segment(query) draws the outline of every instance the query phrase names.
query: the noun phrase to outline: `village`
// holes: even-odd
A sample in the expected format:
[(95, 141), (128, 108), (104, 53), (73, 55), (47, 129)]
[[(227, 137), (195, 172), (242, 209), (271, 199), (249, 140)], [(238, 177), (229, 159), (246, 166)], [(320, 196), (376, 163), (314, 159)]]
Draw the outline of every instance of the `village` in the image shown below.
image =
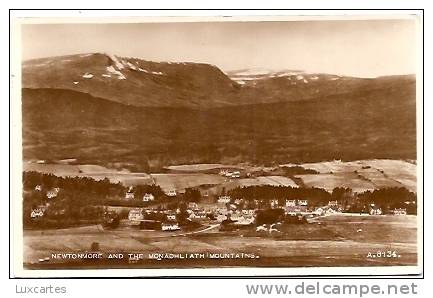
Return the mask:
[[(408, 199), (397, 207), (387, 206), (366, 200), (361, 200), (356, 193), (348, 189), (335, 189), (334, 193), (341, 192), (337, 200), (335, 196), (319, 200), (310, 198), (306, 195), (294, 196), (289, 188), (289, 194), (286, 198), (280, 194), (273, 198), (268, 193), (262, 198), (255, 196), (253, 198), (243, 193), (243, 188), (227, 193), (223, 192), (216, 195), (210, 195), (197, 189), (167, 189), (163, 191), (144, 192), (133, 186), (128, 186), (122, 198), (116, 201), (106, 201), (99, 204), (95, 204), (88, 208), (80, 207), (78, 213), (90, 213), (95, 223), (99, 223), (106, 229), (125, 229), (154, 230), (169, 232), (199, 230), (208, 227), (218, 227), (220, 232), (249, 229), (258, 232), (281, 233), (278, 227), (282, 224), (307, 224), (313, 222), (319, 217), (342, 214), (379, 216), (386, 215), (406, 215), (415, 208), (417, 202), (413, 199)], [(33, 223), (43, 222), (45, 217), (58, 218), (68, 216), (67, 208), (55, 208), (56, 202), (67, 190), (57, 187), (48, 188), (40, 183), (33, 187), (32, 192), (39, 195), (41, 204), (33, 205), (26, 216)], [(230, 179), (238, 179), (242, 174), (238, 171), (221, 170), (219, 174)]]
[[(299, 167), (291, 168), (287, 176), (259, 168), (255, 171), (229, 167), (202, 173), (194, 166), (194, 173), (178, 173), (174, 172), (151, 174), (156, 179), (143, 183), (129, 184), (87, 176), (58, 175), (34, 171), (23, 171), (23, 226), (25, 245), (32, 253), (27, 256), (25, 262), (29, 266), (62, 266), (66, 263), (81, 266), (92, 265), (81, 262), (47, 259), (52, 252), (62, 252), (66, 246), (70, 252), (127, 253), (139, 253), (150, 254), (158, 252), (183, 253), (225, 253), (237, 251), (241, 248), (260, 257), (253, 262), (265, 266), (276, 262), (281, 265), (300, 266), (313, 262), (319, 264), (344, 264), (348, 258), (364, 263), (364, 257), (372, 246), (397, 245), (405, 258), (393, 260), (397, 263), (412, 264), (416, 261), (416, 252), (412, 244), (416, 239), (417, 205), (417, 194), (404, 187), (388, 187), (361, 191), (341, 186), (331, 188), (276, 184), (277, 179), (284, 182), (293, 177), (293, 172), (303, 171)], [(163, 266), (148, 259), (143, 259), (134, 265), (141, 267)], [(227, 260), (228, 265), (249, 265), (249, 260)], [(164, 260), (172, 266), (191, 266), (191, 262), (179, 264), (180, 260)], [(198, 266), (212, 266), (212, 261), (205, 259), (193, 263)], [(299, 254), (301, 259), (287, 257), (294, 253)], [(128, 262), (120, 266), (131, 266)], [(384, 261), (376, 264), (389, 264)], [(112, 261), (105, 266), (113, 265)]]

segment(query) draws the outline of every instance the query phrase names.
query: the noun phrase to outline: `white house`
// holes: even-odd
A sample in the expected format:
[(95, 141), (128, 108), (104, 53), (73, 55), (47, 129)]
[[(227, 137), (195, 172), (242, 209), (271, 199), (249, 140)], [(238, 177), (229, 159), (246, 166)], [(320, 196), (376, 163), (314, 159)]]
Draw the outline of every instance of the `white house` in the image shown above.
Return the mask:
[(33, 219), (39, 218), (44, 216), (46, 208), (44, 207), (46, 206), (40, 206), (34, 209), (32, 209), (30, 216)]
[(133, 209), (131, 210), (130, 210), (128, 215), (128, 219), (132, 221), (143, 220), (144, 218), (143, 214), (141, 209)]
[(371, 207), (369, 214), (372, 215), (382, 215), (382, 210), (381, 208), (377, 208), (373, 207), (372, 209)]
[(227, 177), (231, 177), (232, 176), (232, 172), (228, 171), (226, 171), (224, 175)]
[(234, 171), (236, 172), (231, 173), (230, 177), (233, 178), (240, 178), (240, 172), (238, 171)]
[(162, 226), (161, 227), (162, 231), (173, 231), (180, 230), (180, 228), (177, 222), (170, 222), (168, 223), (162, 223)]
[(154, 195), (150, 193), (146, 193), (145, 195), (144, 193), (143, 200), (145, 202), (153, 201), (155, 199)]
[(226, 215), (228, 212), (227, 208), (217, 208), (216, 211), (216, 213), (224, 215)]
[(271, 207), (272, 208), (277, 208), (279, 205), (278, 199), (273, 199), (270, 201)]
[(253, 223), (254, 222), (254, 218), (252, 217), (248, 217), (242, 216), (238, 218), (235, 224), (240, 225), (248, 225)]
[(35, 188), (36, 191), (41, 191), (42, 190), (42, 186), (40, 185), (36, 185)]
[(226, 176), (228, 172), (228, 170), (222, 169), (221, 171), (220, 169), (219, 175), (224, 176)]
[(231, 197), (229, 196), (220, 196), (218, 199), (218, 203), (229, 203), (231, 201)]
[(286, 207), (292, 207), (296, 206), (296, 200), (286, 200), (285, 203)]
[(167, 216), (166, 216), (168, 220), (175, 221), (176, 219), (176, 215), (174, 214), (167, 214)]
[(125, 199), (127, 200), (134, 199), (135, 195), (134, 197), (133, 187), (131, 185), (128, 189), (128, 190), (125, 195)]
[(308, 200), (298, 200), (298, 205), (301, 206), (308, 206)]
[(406, 208), (396, 208), (392, 210), (392, 214), (397, 215), (407, 215), (407, 212)]
[(54, 188), (54, 189), (47, 191), (46, 195), (48, 199), (51, 199), (57, 197), (59, 190), (59, 188)]
[(243, 209), (242, 212), (242, 214), (246, 215), (250, 215), (251, 216), (255, 215), (255, 210), (253, 209)]
[(206, 219), (207, 217), (206, 213), (204, 211), (200, 210), (195, 210), (191, 212), (189, 218), (192, 219)]
[(133, 192), (126, 192), (125, 197), (126, 200), (130, 200), (135, 198), (133, 197), (135, 197)]
[(175, 197), (177, 194), (175, 190), (170, 190), (164, 193), (166, 194), (166, 195), (170, 197)]

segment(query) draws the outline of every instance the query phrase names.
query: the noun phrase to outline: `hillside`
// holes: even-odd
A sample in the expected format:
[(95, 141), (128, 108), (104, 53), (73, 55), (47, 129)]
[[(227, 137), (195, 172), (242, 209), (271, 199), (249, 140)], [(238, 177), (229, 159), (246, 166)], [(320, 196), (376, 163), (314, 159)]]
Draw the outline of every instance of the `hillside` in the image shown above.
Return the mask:
[[(186, 63), (154, 62), (133, 58), (120, 57), (106, 54), (93, 54), (76, 55), (30, 60), (23, 63), (23, 87), (34, 89), (46, 88), (71, 90), (86, 93), (92, 96), (128, 105), (143, 107), (164, 107), (169, 108), (180, 107), (198, 109), (207, 109), (243, 105), (300, 101), (339, 94), (343, 95), (370, 90), (386, 91), (404, 87), (411, 88), (415, 81), (414, 76), (398, 76), (370, 79), (357, 78), (326, 74), (305, 73), (298, 70), (283, 70), (275, 72), (263, 71), (259, 73), (246, 70), (225, 73), (215, 66), (201, 63)], [(347, 98), (353, 101), (357, 98)]]
[(216, 67), (208, 64), (188, 63), (159, 63), (130, 58), (126, 58), (103, 54), (84, 54), (32, 60), (23, 63), (23, 88), (44, 88), (67, 89), (86, 93), (113, 101), (129, 105), (156, 107), (199, 107), (204, 105), (217, 106), (222, 106), (231, 104), (226, 95), (236, 94), (237, 84), (232, 81)]
[(23, 88), (23, 142), (24, 158), (28, 160), (34, 159), (53, 160), (69, 158), (76, 158), (78, 163), (98, 164), (108, 166), (126, 167), (133, 170), (157, 169), (174, 164), (209, 163), (230, 163), (248, 162), (254, 164), (275, 164), (291, 162), (310, 162), (334, 159), (352, 160), (373, 158), (416, 159), (415, 83), (412, 79), (400, 78), (402, 83), (396, 84), (394, 78), (380, 78), (391, 88), (377, 88), (348, 91), (344, 93), (317, 97), (307, 100), (243, 105), (204, 109), (140, 107), (118, 103), (111, 99), (101, 98), (82, 92), (65, 89), (40, 88), (36, 89)]

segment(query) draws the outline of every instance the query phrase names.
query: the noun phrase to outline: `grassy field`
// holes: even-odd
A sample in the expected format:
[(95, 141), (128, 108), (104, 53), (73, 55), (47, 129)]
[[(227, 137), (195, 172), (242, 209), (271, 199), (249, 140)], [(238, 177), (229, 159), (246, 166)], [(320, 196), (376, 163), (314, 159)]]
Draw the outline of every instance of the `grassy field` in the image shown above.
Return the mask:
[(164, 191), (174, 190), (181, 191), (185, 190), (187, 188), (196, 187), (202, 185), (214, 185), (223, 183), (225, 180), (225, 178), (219, 175), (213, 174), (205, 174), (196, 173), (192, 174), (150, 174), (155, 184), (159, 185)]
[(330, 191), (335, 187), (349, 187), (358, 192), (380, 188), (391, 187), (404, 187), (413, 192), (417, 192), (416, 173), (416, 164), (407, 161), (397, 160), (382, 159), (380, 160), (361, 160), (349, 162), (343, 162), (338, 160), (316, 163), (310, 163), (300, 164), (306, 169), (312, 169), (317, 171), (321, 174), (299, 175), (295, 177), (301, 178), (306, 186), (322, 187)]
[[(243, 266), (256, 267), (341, 266), (370, 266), (417, 265), (417, 216), (367, 216), (333, 215), (318, 219), (315, 223), (290, 226), (284, 237), (262, 236), (248, 236), (249, 232), (221, 233), (214, 229), (203, 233), (187, 234), (180, 232), (143, 231), (135, 230), (104, 230), (97, 226), (45, 231), (24, 231), (24, 264), (30, 268), (105, 267), (105, 268), (132, 267), (150, 268)], [(65, 263), (51, 260), (45, 263), (38, 263), (38, 259), (48, 257), (55, 252), (84, 252), (89, 250), (93, 242), (99, 242), (101, 252), (145, 253), (143, 261), (133, 265), (121, 261), (101, 260), (97, 263), (87, 264), (80, 262)], [(238, 253), (255, 254), (257, 258), (214, 260), (216, 259), (190, 260), (166, 260), (158, 261), (147, 258), (150, 253)], [(369, 252), (374, 253), (388, 250), (396, 251), (400, 257), (392, 258), (366, 258)]]
[(362, 192), (367, 190), (371, 190), (375, 189), (375, 185), (370, 182), (359, 178), (356, 174), (348, 172), (348, 173), (319, 174), (296, 175), (297, 178), (301, 178), (305, 185), (309, 187), (319, 187), (331, 192), (335, 187), (349, 187), (355, 192)]
[(127, 170), (118, 170), (95, 165), (81, 165), (59, 164), (50, 164), (27, 162), (23, 162), (23, 171), (35, 171), (48, 174), (51, 174), (62, 177), (88, 177), (98, 181), (107, 178), (113, 183), (117, 183), (119, 182), (125, 185), (152, 184), (153, 181), (150, 175), (145, 173), (133, 173)]
[[(126, 185), (151, 184), (155, 183), (165, 190), (175, 189), (181, 191), (189, 187), (197, 187), (201, 185), (217, 185), (210, 192), (217, 194), (221, 191), (223, 187), (227, 190), (242, 186), (263, 185), (286, 186), (298, 187), (297, 183), (288, 177), (278, 176), (282, 173), (275, 172), (275, 168), (257, 167), (243, 165), (199, 164), (172, 166), (165, 168), (174, 173), (156, 173), (152, 174), (131, 172), (124, 169), (118, 170), (95, 165), (45, 164), (24, 162), (24, 171), (35, 171), (62, 176), (90, 177), (96, 180), (107, 178), (114, 183), (120, 182)], [(331, 192), (335, 187), (349, 187), (356, 192), (388, 187), (405, 187), (413, 192), (417, 192), (416, 164), (407, 161), (383, 159), (384, 160), (363, 160), (344, 162), (338, 160), (315, 163), (300, 164), (303, 168), (316, 170), (320, 174), (313, 174), (295, 175), (296, 178), (300, 178), (305, 186), (323, 188)], [(265, 172), (267, 176), (260, 176), (252, 178), (230, 179), (214, 174), (220, 168), (236, 168), (246, 172), (255, 172), (260, 171)], [(280, 166), (295, 166), (293, 163)]]
[(241, 167), (232, 165), (214, 164), (188, 164), (184, 165), (178, 165), (170, 166), (166, 167), (166, 169), (174, 171), (195, 172), (206, 171), (218, 169), (238, 169), (243, 167)]
[(227, 191), (234, 189), (238, 187), (243, 187), (259, 185), (285, 186), (299, 187), (292, 179), (282, 176), (258, 176), (260, 177), (248, 178), (233, 179), (225, 178), (224, 182), (211, 188), (207, 191), (209, 194), (218, 195), (224, 190)]

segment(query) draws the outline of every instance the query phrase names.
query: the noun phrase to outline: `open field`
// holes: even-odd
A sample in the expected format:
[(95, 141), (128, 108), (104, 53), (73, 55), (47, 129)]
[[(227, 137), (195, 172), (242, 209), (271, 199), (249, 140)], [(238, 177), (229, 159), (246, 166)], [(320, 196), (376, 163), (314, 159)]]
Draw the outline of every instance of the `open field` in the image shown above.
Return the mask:
[(243, 167), (241, 167), (232, 165), (214, 164), (188, 164), (184, 165), (180, 165), (170, 166), (166, 167), (166, 169), (176, 171), (192, 172), (205, 171), (219, 169), (239, 169)]
[(119, 182), (125, 185), (152, 184), (153, 182), (151, 176), (145, 173), (133, 173), (126, 170), (121, 170), (111, 169), (96, 165), (80, 165), (58, 164), (51, 164), (23, 162), (23, 171), (35, 171), (48, 174), (51, 174), (62, 177), (87, 177), (96, 180), (102, 180), (106, 178), (110, 180), (110, 182), (115, 183)]
[(214, 185), (222, 183), (225, 181), (225, 178), (215, 174), (200, 174), (197, 173), (193, 174), (150, 174), (155, 184), (159, 185), (164, 191), (175, 190), (179, 191), (183, 191), (187, 188), (196, 187), (202, 185)]
[(207, 194), (219, 195), (223, 190), (228, 191), (234, 189), (238, 187), (245, 187), (259, 185), (284, 186), (298, 187), (298, 185), (291, 179), (287, 177), (281, 176), (260, 176), (258, 177), (250, 178), (230, 179), (226, 178), (226, 181), (207, 190)]
[[(120, 182), (125, 185), (154, 184), (160, 185), (163, 190), (169, 190), (173, 189), (181, 191), (189, 187), (197, 187), (203, 185), (216, 185), (210, 192), (217, 194), (224, 188), (229, 190), (237, 187), (259, 185), (290, 186), (295, 187), (299, 186), (294, 181), (275, 172), (276, 168), (241, 165), (205, 164), (195, 164), (175, 166), (165, 168), (178, 173), (155, 173), (151, 174), (112, 169), (96, 165), (45, 164), (24, 162), (24, 171), (35, 171), (62, 176), (90, 177), (96, 180), (107, 178), (114, 183)], [(413, 192), (417, 192), (416, 164), (407, 161), (383, 159), (385, 160), (363, 160), (344, 162), (338, 160), (313, 163), (298, 164), (305, 169), (313, 169), (320, 174), (309, 174), (295, 175), (296, 178), (300, 178), (306, 186), (322, 188), (331, 191), (336, 187), (349, 187), (356, 192), (363, 192), (367, 190), (390, 187), (405, 187)], [(266, 176), (236, 179), (228, 179), (215, 174), (210, 174), (220, 168), (240, 169), (243, 173), (249, 172), (253, 173), (259, 171), (263, 172)], [(280, 166), (292, 167), (296, 164), (285, 164)]]
[(359, 178), (356, 174), (352, 173), (334, 173), (332, 174), (316, 174), (296, 175), (297, 178), (301, 178), (305, 185), (309, 187), (314, 187), (323, 188), (330, 192), (336, 187), (347, 187), (351, 188), (355, 192), (363, 192), (367, 190), (372, 190), (376, 187), (370, 182)]
[(299, 175), (295, 177), (301, 178), (307, 186), (322, 187), (328, 190), (338, 186), (349, 187), (358, 192), (380, 188), (393, 187), (405, 187), (412, 192), (416, 192), (416, 164), (408, 161), (398, 160), (380, 159), (382, 160), (361, 160), (349, 162), (343, 162), (339, 160), (316, 163), (307, 163), (299, 165), (307, 169), (312, 169), (317, 171), (321, 174)]
[[(285, 237), (273, 237), (269, 236), (253, 237), (245, 236), (243, 232), (227, 233), (215, 232), (215, 230), (192, 233), (127, 230), (103, 230), (98, 226), (57, 230), (35, 231), (24, 231), (24, 263), (30, 268), (62, 268), (70, 266), (82, 268), (91, 267), (138, 267), (145, 268), (178, 267), (265, 266), (275, 267), (282, 266), (370, 266), (417, 265), (417, 216), (375, 216), (361, 215), (353, 216), (342, 214), (320, 218), (314, 223), (289, 227), (297, 233), (287, 233)], [(102, 253), (116, 252), (133, 253), (142, 253), (146, 256), (141, 262), (131, 265), (124, 261), (100, 260), (90, 264), (79, 262), (66, 263), (55, 260), (38, 264), (37, 259), (50, 257), (51, 253), (61, 252), (68, 253), (89, 251), (92, 242), (98, 242)], [(237, 259), (167, 260), (158, 261), (147, 258), (150, 253), (249, 253), (260, 257), (251, 259)], [(389, 250), (395, 251), (401, 257), (389, 258), (367, 258), (368, 252), (375, 253)], [(316, 233), (311, 233), (316, 229)]]

